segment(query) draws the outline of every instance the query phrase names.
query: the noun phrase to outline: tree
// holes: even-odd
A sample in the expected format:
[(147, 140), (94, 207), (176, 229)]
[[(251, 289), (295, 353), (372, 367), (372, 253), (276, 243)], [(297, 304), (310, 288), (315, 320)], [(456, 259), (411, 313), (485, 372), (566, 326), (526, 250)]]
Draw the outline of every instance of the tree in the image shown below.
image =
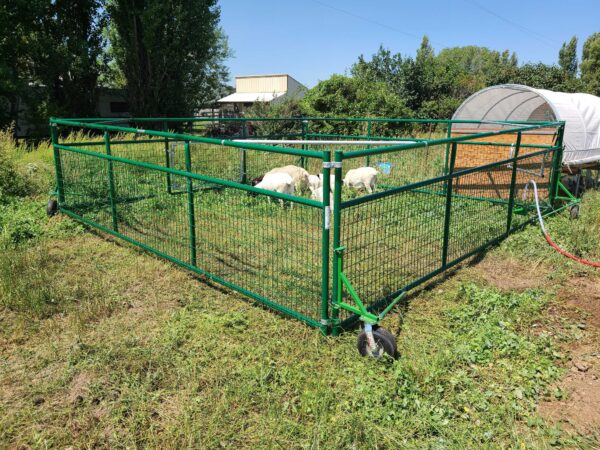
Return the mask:
[(585, 85), (587, 91), (595, 95), (600, 95), (600, 33), (593, 33), (585, 42), (583, 46), (581, 69), (581, 77), (582, 81)]
[[(409, 117), (412, 113), (399, 96), (392, 92), (385, 82), (367, 82), (360, 79), (338, 75), (334, 75), (327, 80), (321, 81), (313, 88), (307, 92), (301, 104), (304, 115), (318, 117)], [(311, 131), (340, 134), (366, 134), (365, 124), (348, 122), (333, 122), (319, 123), (319, 128)], [(379, 130), (375, 126), (372, 130), (373, 134), (390, 132), (402, 125), (395, 126), (388, 126)]]
[(47, 134), (47, 117), (51, 115), (64, 116), (80, 116), (95, 115), (96, 85), (99, 73), (98, 60), (102, 54), (103, 45), (101, 31), (104, 25), (104, 16), (100, 0), (15, 0), (0, 3), (0, 125), (4, 126), (9, 121), (15, 121), (18, 117), (26, 118), (30, 125), (38, 125), (40, 132)]
[(16, 0), (8, 2), (0, 2), (0, 129), (17, 120), (19, 109), (19, 99), (26, 95), (31, 77), (32, 62), (29, 51), (33, 45), (32, 40), (36, 33), (44, 2), (37, 0)]
[(189, 116), (206, 103), (214, 100), (228, 75), (228, 71), (222, 63), (229, 55), (226, 37), (219, 27), (220, 11), (216, 0), (110, 0), (108, 7), (109, 14), (117, 32), (112, 45), (115, 59), (127, 82), (131, 111), (137, 116)]
[(105, 24), (105, 15), (100, 0), (55, 0), (47, 3), (46, 10), (41, 19), (41, 30), (37, 33), (32, 55), (34, 65), (32, 82), (38, 82), (47, 99), (47, 108), (45, 112), (50, 115), (83, 117), (96, 115), (97, 84), (100, 73), (99, 60), (102, 56), (104, 42), (101, 34)]
[(577, 73), (578, 62), (577, 57), (577, 37), (573, 36), (569, 42), (569, 43), (564, 42), (559, 52), (559, 65), (570, 77), (575, 77)]

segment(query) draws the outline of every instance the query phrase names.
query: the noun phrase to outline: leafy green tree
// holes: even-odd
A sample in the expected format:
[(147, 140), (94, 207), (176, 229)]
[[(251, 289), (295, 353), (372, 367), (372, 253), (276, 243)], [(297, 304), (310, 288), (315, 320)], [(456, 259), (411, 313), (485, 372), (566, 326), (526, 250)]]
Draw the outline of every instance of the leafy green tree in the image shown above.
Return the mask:
[(100, 71), (98, 60), (102, 57), (104, 41), (101, 34), (105, 24), (105, 17), (100, 0), (55, 0), (47, 3), (41, 19), (41, 28), (37, 34), (32, 49), (33, 71), (33, 80), (39, 84), (47, 99), (46, 114), (62, 116), (95, 116), (97, 97), (97, 84)]
[[(339, 75), (334, 75), (330, 78), (320, 82), (306, 94), (302, 102), (302, 110), (306, 116), (327, 117), (410, 117), (411, 111), (400, 97), (391, 91), (385, 82), (369, 82), (356, 78)], [(318, 125), (320, 128), (311, 131), (339, 134), (366, 134), (366, 124), (336, 122), (332, 121)], [(386, 131), (389, 132), (402, 126), (386, 127)], [(372, 134), (384, 133), (375, 127)]]
[(30, 52), (33, 45), (35, 45), (34, 39), (39, 28), (39, 19), (42, 14), (45, 2), (38, 0), (15, 0), (0, 2), (0, 127), (2, 128), (17, 120), (20, 99), (27, 95), (29, 82), (31, 81), (32, 62)]
[(228, 71), (223, 62), (230, 54), (226, 38), (219, 27), (220, 11), (216, 0), (109, 0), (108, 11), (117, 32), (112, 46), (115, 59), (127, 82), (131, 111), (138, 116), (188, 116), (203, 105), (214, 100), (228, 75)]
[(580, 90), (580, 84), (561, 68), (554, 65), (550, 66), (542, 63), (528, 63), (518, 68), (510, 78), (508, 82), (539, 88), (565, 92), (575, 92)]
[(600, 95), (600, 32), (592, 35), (586, 40), (583, 46), (581, 69), (581, 79), (585, 86), (587, 91), (595, 95)]
[(559, 52), (559, 66), (568, 74), (572, 77), (576, 77), (578, 65), (577, 54), (577, 37), (573, 36), (569, 42), (564, 42)]
[(48, 115), (69, 116), (94, 115), (96, 100), (96, 84), (99, 73), (97, 61), (102, 53), (101, 29), (104, 25), (104, 17), (100, 0), (16, 0), (0, 3), (0, 126), (18, 118), (25, 119), (32, 125), (39, 125), (39, 133), (47, 134), (47, 119)]

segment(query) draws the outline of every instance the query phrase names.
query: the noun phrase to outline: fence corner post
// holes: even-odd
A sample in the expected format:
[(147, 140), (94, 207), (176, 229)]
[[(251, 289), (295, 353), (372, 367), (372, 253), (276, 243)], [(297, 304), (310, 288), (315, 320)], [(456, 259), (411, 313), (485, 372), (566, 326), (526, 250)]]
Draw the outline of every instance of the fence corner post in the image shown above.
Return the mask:
[(564, 147), (564, 134), (565, 122), (561, 122), (559, 126), (557, 138), (555, 145), (554, 158), (553, 156), (552, 172), (549, 189), (549, 201), (553, 208), (556, 207), (556, 202), (558, 195), (560, 172), (562, 163)]
[[(116, 206), (115, 189), (114, 178), (113, 161), (110, 159), (107, 160), (108, 174), (108, 179), (109, 197), (111, 208), (112, 225), (115, 232), (118, 232), (118, 220)], [(110, 136), (108, 131), (104, 131), (104, 135), (105, 151), (108, 156), (111, 156), (111, 151)]]
[(521, 144), (522, 134), (520, 130), (517, 135), (514, 151), (512, 155), (512, 170), (510, 187), (508, 203), (507, 220), (506, 235), (509, 234), (512, 226), (512, 222), (514, 203), (516, 191), (516, 181), (518, 158)]
[(340, 150), (336, 150), (334, 156), (335, 167), (334, 172), (335, 179), (333, 195), (334, 199), (333, 210), (333, 262), (332, 267), (333, 271), (332, 290), (332, 310), (331, 314), (332, 326), (332, 336), (338, 336), (340, 331), (339, 322), (339, 312), (338, 299), (340, 296), (341, 283), (339, 275), (340, 265), (340, 257), (336, 250), (340, 247), (341, 231), (341, 213), (340, 209), (342, 185), (342, 170), (343, 152)]
[[(323, 195), (322, 242), (322, 264), (321, 303), (321, 332), (326, 335), (329, 331), (330, 316), (329, 315), (329, 278), (330, 274), (329, 270), (330, 256), (330, 239), (331, 217), (332, 219), (330, 200), (330, 195)], [(330, 162), (331, 156), (329, 151), (323, 151), (322, 161), (323, 163), (323, 192), (330, 192)]]
[(59, 147), (58, 149), (57, 145), (59, 144), (58, 127), (57, 123), (52, 122), (52, 118), (50, 124), (51, 138), (53, 149), (55, 170), (56, 182), (56, 187), (58, 196), (58, 200), (59, 206), (64, 203), (65, 199), (64, 194), (64, 183), (62, 170), (62, 166)]

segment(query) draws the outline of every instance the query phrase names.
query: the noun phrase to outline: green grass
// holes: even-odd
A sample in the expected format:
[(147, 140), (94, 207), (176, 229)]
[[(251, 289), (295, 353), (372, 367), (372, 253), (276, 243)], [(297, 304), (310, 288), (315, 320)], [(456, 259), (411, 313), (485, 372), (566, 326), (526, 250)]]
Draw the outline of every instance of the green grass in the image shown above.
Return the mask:
[[(355, 348), (356, 333), (350, 331), (337, 338), (323, 337), (315, 330), (256, 305), (244, 297), (197, 278), (167, 262), (85, 230), (67, 217), (44, 218), (45, 186), (52, 184), (49, 178), (31, 191), (10, 197), (0, 209), (0, 228), (3, 232), (0, 265), (0, 447), (155, 447), (430, 448), (523, 448), (576, 447), (598, 445), (593, 436), (573, 436), (537, 416), (538, 400), (556, 395), (552, 386), (568, 356), (558, 346), (575, 338), (569, 324), (545, 333), (546, 309), (557, 302), (555, 292), (568, 277), (583, 270), (551, 252), (534, 226), (510, 238), (490, 256), (509, 257), (524, 265), (538, 264), (551, 269), (543, 288), (521, 292), (498, 291), (467, 267), (450, 277), (438, 279), (432, 288), (416, 292), (382, 324), (397, 336), (401, 360), (380, 362), (359, 358)], [(584, 199), (581, 220), (571, 223), (564, 214), (549, 220), (548, 228), (558, 242), (586, 257), (600, 259), (597, 228), (600, 196), (593, 192)], [(47, 147), (31, 153), (9, 153), (14, 169), (28, 181), (27, 163), (43, 166), (49, 159)], [(259, 210), (274, 220), (290, 211), (258, 201)], [(205, 211), (220, 214), (212, 201)]]

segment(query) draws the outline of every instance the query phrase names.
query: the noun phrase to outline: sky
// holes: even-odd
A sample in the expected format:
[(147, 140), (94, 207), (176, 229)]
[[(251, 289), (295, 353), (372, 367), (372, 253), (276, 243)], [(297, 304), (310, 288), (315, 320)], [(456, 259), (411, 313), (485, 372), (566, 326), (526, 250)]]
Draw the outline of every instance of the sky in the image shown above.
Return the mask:
[(237, 75), (287, 73), (310, 88), (320, 80), (328, 79), (334, 73), (345, 74), (361, 54), (370, 57), (382, 45), (395, 53), (414, 56), (423, 35), (427, 35), (436, 51), (447, 47), (478, 45), (501, 51), (506, 49), (516, 52), (520, 63), (530, 62), (557, 63), (560, 45), (575, 35), (579, 38), (579, 57), (582, 44), (589, 35), (600, 30), (600, 0), (330, 0), (220, 0), (221, 14), (221, 25), (227, 35), (234, 56), (227, 61), (233, 79)]

